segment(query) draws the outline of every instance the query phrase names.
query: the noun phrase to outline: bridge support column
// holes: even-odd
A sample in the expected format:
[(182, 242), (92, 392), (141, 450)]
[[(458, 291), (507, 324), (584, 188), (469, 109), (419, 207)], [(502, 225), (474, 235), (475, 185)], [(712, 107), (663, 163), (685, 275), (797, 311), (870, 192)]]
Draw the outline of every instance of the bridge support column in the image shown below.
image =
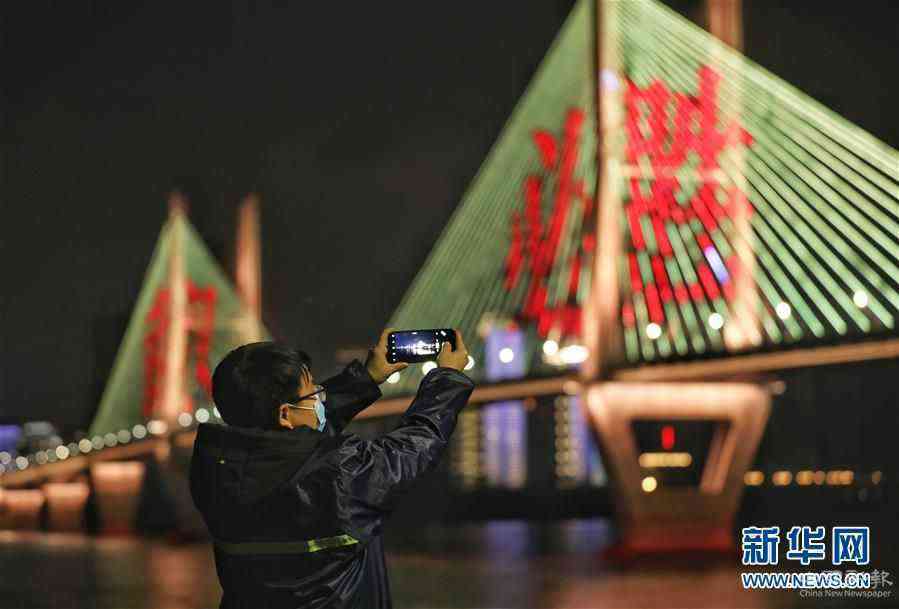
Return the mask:
[(79, 532), (84, 530), (84, 522), (85, 508), (90, 491), (88, 484), (82, 481), (65, 483), (59, 482), (46, 483), (42, 488), (46, 498), (47, 506), (47, 529), (52, 531)]
[[(770, 411), (770, 397), (767, 391), (755, 384), (715, 382), (689, 383), (632, 383), (610, 382), (587, 386), (585, 402), (589, 418), (597, 432), (602, 453), (612, 484), (621, 537), (618, 549), (625, 554), (678, 551), (730, 551), (734, 549), (733, 522), (744, 487), (744, 474), (751, 465)], [(674, 439), (678, 428), (682, 429), (680, 445)]]
[(91, 475), (99, 513), (101, 533), (109, 535), (133, 534), (135, 526), (137, 513), (145, 471), (145, 464), (137, 461), (128, 462), (99, 462), (91, 465)]
[(44, 493), (38, 489), (0, 489), (0, 529), (25, 530), (39, 530), (41, 526), (41, 519), (45, 498)]

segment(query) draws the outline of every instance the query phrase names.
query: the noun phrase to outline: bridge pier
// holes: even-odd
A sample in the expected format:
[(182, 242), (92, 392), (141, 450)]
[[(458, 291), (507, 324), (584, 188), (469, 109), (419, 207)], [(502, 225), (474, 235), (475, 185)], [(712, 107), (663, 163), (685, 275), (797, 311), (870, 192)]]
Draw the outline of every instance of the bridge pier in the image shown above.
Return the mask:
[(43, 485), (42, 489), (46, 498), (47, 512), (46, 528), (51, 531), (70, 532), (82, 532), (85, 527), (85, 509), (90, 491), (89, 485), (84, 481), (63, 483), (59, 482), (50, 482)]
[(145, 464), (137, 461), (124, 461), (120, 462), (100, 462), (91, 464), (90, 469), (94, 492), (100, 520), (99, 533), (107, 535), (126, 535), (135, 533), (136, 519), (145, 472)]
[[(749, 383), (712, 382), (670, 383), (607, 382), (594, 384), (585, 389), (587, 414), (596, 431), (613, 487), (621, 538), (617, 551), (625, 555), (637, 553), (689, 551), (735, 551), (736, 546), (732, 527), (744, 486), (743, 477), (752, 463), (770, 411), (770, 394), (760, 386)], [(708, 439), (675, 447), (673, 430), (659, 448), (649, 446), (646, 437), (638, 437), (636, 429), (645, 424), (674, 428), (698, 423), (706, 426)]]
[(45, 497), (44, 493), (38, 489), (0, 489), (0, 529), (27, 530), (40, 530)]

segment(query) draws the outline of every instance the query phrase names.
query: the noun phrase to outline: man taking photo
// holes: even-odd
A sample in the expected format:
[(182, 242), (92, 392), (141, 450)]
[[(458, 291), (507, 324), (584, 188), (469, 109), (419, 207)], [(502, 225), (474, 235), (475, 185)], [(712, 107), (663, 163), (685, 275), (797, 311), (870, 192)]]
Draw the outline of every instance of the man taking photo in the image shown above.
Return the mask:
[(386, 360), (388, 327), (363, 364), (355, 359), (339, 374), (316, 385), (310, 367), (311, 361), (305, 352), (274, 342), (251, 343), (233, 350), (218, 365), (213, 376), (213, 399), (227, 425), (204, 423), (199, 426), (192, 459), (190, 477), (192, 496), (213, 538), (216, 568), (223, 591), (221, 609), (277, 607), (382, 609), (392, 607), (381, 536), (382, 524), (414, 482), (437, 465), (475, 384), (463, 371), (469, 357), (460, 332), (456, 330), (456, 350), (445, 342), (437, 358), (437, 367), (424, 375), (415, 398), (394, 430), (370, 441), (342, 431), (354, 416), (382, 396), (378, 385), (409, 364), (390, 364)]

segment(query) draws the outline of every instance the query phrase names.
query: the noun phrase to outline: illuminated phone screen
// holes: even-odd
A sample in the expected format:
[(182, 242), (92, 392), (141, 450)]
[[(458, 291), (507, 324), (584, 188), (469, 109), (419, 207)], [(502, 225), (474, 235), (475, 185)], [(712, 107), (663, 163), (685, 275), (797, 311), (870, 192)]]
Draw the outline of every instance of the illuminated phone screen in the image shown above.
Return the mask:
[(390, 363), (403, 362), (413, 363), (434, 360), (439, 353), (441, 344), (448, 341), (455, 349), (455, 335), (452, 329), (426, 329), (395, 332), (391, 333), (388, 338), (388, 351), (387, 358)]

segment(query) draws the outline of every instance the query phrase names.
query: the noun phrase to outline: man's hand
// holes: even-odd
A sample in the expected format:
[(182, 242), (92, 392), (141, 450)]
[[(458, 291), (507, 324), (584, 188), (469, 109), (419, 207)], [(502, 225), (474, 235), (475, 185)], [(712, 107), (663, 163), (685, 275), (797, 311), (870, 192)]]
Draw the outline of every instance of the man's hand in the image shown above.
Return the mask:
[(365, 365), (369, 374), (377, 384), (381, 384), (393, 373), (408, 367), (408, 363), (404, 362), (398, 362), (394, 364), (389, 363), (386, 358), (387, 350), (387, 339), (389, 334), (395, 330), (393, 327), (384, 329), (376, 346), (370, 350)]
[(449, 342), (444, 342), (437, 359), (438, 366), (443, 367), (447, 367), (462, 371), (467, 364), (469, 355), (460, 331), (455, 328), (456, 344), (456, 349), (454, 350)]

